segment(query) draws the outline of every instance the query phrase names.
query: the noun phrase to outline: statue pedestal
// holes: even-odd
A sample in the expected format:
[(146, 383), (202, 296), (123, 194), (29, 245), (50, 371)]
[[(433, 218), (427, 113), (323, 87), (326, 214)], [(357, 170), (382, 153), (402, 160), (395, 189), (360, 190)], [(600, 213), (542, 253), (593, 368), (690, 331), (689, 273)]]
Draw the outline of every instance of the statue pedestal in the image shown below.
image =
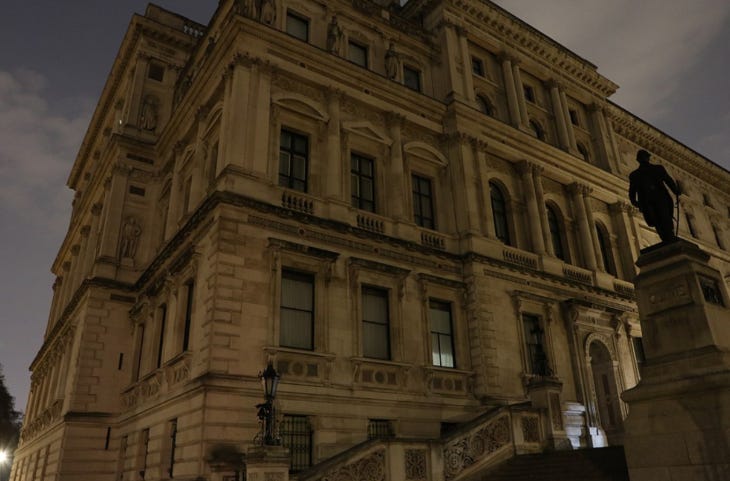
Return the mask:
[(246, 457), (246, 477), (247, 481), (289, 481), (290, 458), (288, 449), (281, 446), (255, 446), (248, 449)]
[(548, 449), (557, 450), (569, 450), (573, 448), (565, 429), (562, 408), (561, 396), (563, 383), (557, 378), (550, 376), (537, 377), (529, 381), (527, 386), (528, 396), (530, 399), (533, 407), (543, 409), (546, 415), (543, 418), (543, 431), (545, 434), (548, 445)]
[(631, 481), (677, 481), (730, 480), (730, 314), (728, 293), (721, 273), (708, 265), (709, 255), (691, 243), (681, 240), (668, 244), (662, 244), (643, 250), (637, 262), (640, 272), (636, 279), (636, 287), (646, 360), (641, 372), (642, 378), (637, 386), (623, 393), (622, 397), (629, 405), (629, 414), (625, 422), (625, 450)]

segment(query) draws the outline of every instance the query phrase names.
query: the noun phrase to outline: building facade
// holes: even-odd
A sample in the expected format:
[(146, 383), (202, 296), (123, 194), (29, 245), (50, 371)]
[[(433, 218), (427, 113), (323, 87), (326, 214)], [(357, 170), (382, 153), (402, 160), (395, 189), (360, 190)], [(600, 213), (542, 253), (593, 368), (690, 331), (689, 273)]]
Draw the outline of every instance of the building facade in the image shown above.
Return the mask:
[[(712, 253), (715, 268), (728, 273), (729, 173), (607, 100), (617, 87), (591, 64), (487, 0), (410, 0), (404, 4), (366, 0), (223, 0), (207, 26), (152, 5), (132, 20), (68, 180), (75, 194), (69, 230), (51, 270), (57, 277), (44, 343), (31, 366), (32, 386), (10, 480), (84, 480), (241, 479), (246, 452), (259, 430), (256, 406), (263, 399), (258, 374), (271, 361), (282, 376), (277, 403), (283, 443), (290, 448), (293, 472), (307, 470), (371, 439), (399, 440), (383, 444), (406, 452), (406, 479), (458, 479), (479, 463), (456, 446), (477, 432), (501, 449), (500, 439), (520, 440), (523, 452), (620, 444), (627, 408), (618, 395), (638, 382), (643, 355), (632, 281), (639, 250), (659, 240), (627, 200), (628, 179), (637, 149), (649, 150), (683, 186), (680, 234)], [(505, 432), (478, 423), (510, 413)], [(398, 479), (379, 472), (367, 479)]]

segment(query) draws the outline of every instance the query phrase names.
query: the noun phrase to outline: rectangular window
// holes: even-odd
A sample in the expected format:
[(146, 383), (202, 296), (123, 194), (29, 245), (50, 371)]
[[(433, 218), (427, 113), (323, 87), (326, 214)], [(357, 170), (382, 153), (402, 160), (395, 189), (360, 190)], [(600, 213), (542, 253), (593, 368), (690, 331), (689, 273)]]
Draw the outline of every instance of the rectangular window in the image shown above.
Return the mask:
[(192, 316), (194, 293), (194, 282), (191, 280), (186, 283), (186, 301), (184, 325), (182, 345), (182, 351), (187, 351), (190, 346), (190, 337), (192, 320)]
[(308, 139), (306, 136), (282, 129), (280, 136), (279, 177), (279, 185), (285, 187), (303, 192), (307, 192), (308, 161)]
[(348, 60), (358, 65), (363, 67), (368, 68), (368, 47), (364, 45), (360, 44), (356, 42), (350, 41), (348, 44)]
[(168, 472), (170, 479), (174, 478), (174, 469), (176, 449), (177, 425), (177, 419), (174, 419), (169, 422), (170, 444), (169, 457)]
[(157, 81), (161, 82), (164, 80), (165, 68), (160, 64), (154, 62), (150, 62), (148, 70), (148, 78)]
[(394, 435), (391, 421), (384, 419), (368, 419), (368, 439), (390, 439), (394, 437)]
[(532, 86), (527, 85), (523, 85), (523, 89), (525, 100), (532, 103), (535, 103), (535, 92)]
[(450, 303), (429, 299), (429, 313), (432, 354), (432, 361), (434, 366), (454, 368), (455, 364), (452, 324), (451, 307)]
[(352, 153), (351, 158), (351, 202), (353, 207), (371, 212), (375, 212), (374, 184), (374, 163), (373, 159)]
[(280, 345), (286, 347), (313, 350), (314, 294), (314, 275), (290, 271), (283, 271), (281, 285), (280, 324)]
[(485, 77), (485, 68), (484, 63), (481, 59), (472, 56), (471, 59), (472, 73), (479, 76), (484, 77)]
[(309, 21), (305, 18), (290, 11), (287, 11), (286, 24), (286, 31), (289, 35), (306, 42), (309, 40)]
[(522, 314), (523, 327), (527, 354), (527, 369), (530, 374), (545, 376), (552, 375), (545, 350), (544, 337), (544, 332), (540, 324), (540, 320), (538, 316), (529, 314)]
[(419, 226), (431, 229), (435, 229), (435, 224), (433, 206), (433, 195), (432, 191), (431, 180), (414, 174), (412, 177), (412, 191), (413, 199), (414, 221)]
[(312, 466), (312, 431), (308, 416), (296, 415), (284, 415), (280, 427), (280, 434), (283, 446), (289, 449), (291, 462), (290, 471), (297, 472)]
[(388, 291), (386, 290), (369, 287), (362, 287), (362, 308), (363, 356), (366, 357), (386, 360), (390, 359), (389, 318)]
[(421, 92), (421, 71), (417, 69), (407, 66), (403, 66), (404, 81), (404, 85), (409, 88), (417, 92)]
[(164, 340), (166, 328), (167, 308), (165, 304), (164, 304), (159, 307), (159, 327), (157, 353), (157, 358), (156, 367), (159, 368), (161, 367), (163, 358)]

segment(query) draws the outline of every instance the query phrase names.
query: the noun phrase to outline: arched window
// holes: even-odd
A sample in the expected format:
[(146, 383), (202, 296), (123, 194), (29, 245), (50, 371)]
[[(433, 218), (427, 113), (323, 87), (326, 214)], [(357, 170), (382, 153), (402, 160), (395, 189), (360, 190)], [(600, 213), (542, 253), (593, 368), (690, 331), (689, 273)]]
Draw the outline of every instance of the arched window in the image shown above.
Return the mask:
[(562, 230), (560, 226), (559, 218), (556, 213), (555, 208), (549, 205), (546, 205), (548, 223), (551, 236), (551, 239), (555, 256), (562, 260), (567, 261), (565, 248), (563, 244), (562, 235)]
[(479, 95), (475, 98), (480, 111), (485, 114), (489, 116), (494, 116), (494, 108), (492, 104), (489, 99), (482, 95)]
[(540, 140), (545, 140), (545, 134), (544, 130), (540, 124), (536, 121), (534, 120), (530, 120), (529, 124), (535, 136)]
[(501, 188), (495, 182), (489, 182), (492, 210), (496, 237), (504, 243), (512, 246), (508, 227), (507, 208), (506, 200)]
[(599, 246), (605, 269), (609, 273), (615, 277), (617, 274), (613, 257), (608, 233), (605, 227), (599, 223), (596, 223), (596, 229)]

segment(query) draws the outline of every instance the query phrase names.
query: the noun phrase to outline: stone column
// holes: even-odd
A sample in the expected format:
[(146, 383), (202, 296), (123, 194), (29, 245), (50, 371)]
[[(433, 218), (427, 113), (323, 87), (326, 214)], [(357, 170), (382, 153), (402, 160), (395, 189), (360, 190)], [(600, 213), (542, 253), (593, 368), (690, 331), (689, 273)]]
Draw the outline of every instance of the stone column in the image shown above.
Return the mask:
[(584, 258), (585, 267), (593, 271), (597, 270), (596, 257), (591, 229), (596, 227), (590, 225), (586, 211), (586, 205), (583, 197), (589, 192), (589, 187), (577, 183), (569, 185), (569, 192), (571, 193), (572, 203), (574, 207), (578, 225), (581, 245), (581, 250), (583, 254)]
[(464, 95), (467, 101), (474, 102), (476, 97), (475, 96), (472, 73), (471, 72), (471, 57), (469, 53), (468, 42), (467, 38), (468, 34), (467, 30), (463, 27), (457, 27), (456, 30), (458, 37), (463, 68), (463, 81)]
[(137, 127), (139, 122), (140, 109), (142, 100), (145, 78), (147, 73), (149, 60), (145, 54), (138, 53), (130, 91), (128, 93), (127, 116), (126, 114), (125, 125)]
[(589, 223), (589, 231), (591, 235), (595, 260), (598, 269), (605, 272), (606, 268), (601, 251), (595, 220), (593, 215), (593, 211), (590, 196), (592, 189), (588, 189), (583, 197), (583, 200), (585, 204), (585, 209), (588, 225)]
[(533, 180), (535, 188), (535, 192), (539, 213), (544, 243), (548, 255), (555, 256), (554, 247), (552, 243), (552, 237), (547, 216), (547, 210), (544, 196), (544, 192), (542, 180), (543, 167), (535, 165), (533, 168)]
[(451, 173), (450, 177), (451, 181), (450, 189), (454, 200), (454, 220), (458, 232), (476, 234), (481, 232), (480, 225), (478, 186), (478, 178), (475, 173), (475, 161), (473, 143), (476, 140), (465, 135), (456, 133), (450, 135), (450, 158), (462, 160), (458, 162), (451, 162), (448, 167)]
[(392, 141), (390, 152), (390, 162), (389, 169), (390, 177), (387, 182), (388, 197), (392, 202), (388, 202), (391, 215), (398, 221), (407, 221), (407, 214), (405, 209), (406, 203), (404, 198), (405, 186), (404, 160), (402, 146), (402, 126), (405, 118), (398, 114), (389, 114), (388, 119)]
[(627, 202), (620, 201), (610, 205), (610, 212), (612, 213), (619, 231), (618, 237), (619, 251), (623, 271), (630, 280), (636, 272), (634, 262), (638, 257), (640, 246), (638, 242), (633, 242), (632, 239), (636, 239), (638, 233), (635, 226), (634, 217), (637, 209)]
[(272, 69), (257, 61), (252, 68), (251, 90), (249, 92), (248, 133), (246, 137), (247, 147), (247, 157), (244, 163), (244, 168), (253, 171), (257, 176), (267, 177), (270, 163), (269, 147), (270, 141), (271, 90)]
[(590, 105), (589, 109), (592, 125), (593, 135), (597, 140), (595, 143), (600, 164), (601, 167), (614, 172), (618, 172), (618, 158), (609, 129), (608, 123), (605, 116), (605, 111), (598, 102)]
[(280, 446), (255, 446), (248, 449), (246, 457), (246, 479), (249, 481), (266, 481), (270, 480), (283, 481), (289, 481), (289, 475), (290, 457), (288, 449)]
[(79, 254), (81, 250), (81, 246), (78, 244), (74, 244), (70, 250), (71, 254), (70, 279), (71, 280), (70, 284), (69, 300), (72, 298), (79, 287), (80, 282), (80, 278), (82, 274), (81, 258)]
[(506, 54), (502, 54), (500, 58), (504, 81), (505, 88), (507, 95), (507, 100), (511, 123), (514, 127), (518, 127), (522, 124), (518, 96), (515, 86), (515, 80), (513, 75), (512, 60), (510, 56)]
[(101, 242), (100, 257), (107, 263), (112, 263), (116, 265), (118, 253), (118, 243), (121, 227), (123, 210), (128, 178), (131, 169), (119, 162), (113, 167), (110, 182), (110, 186), (105, 200), (106, 210), (106, 215), (104, 219), (104, 226), (101, 238)]
[(55, 324), (58, 320), (58, 313), (59, 307), (61, 300), (60, 298), (62, 289), (63, 277), (57, 276), (54, 281), (52, 287), (53, 293), (49, 317), (45, 333), (46, 337), (52, 329)]
[(341, 117), (340, 114), (340, 105), (343, 95), (341, 91), (334, 89), (329, 89), (327, 97), (329, 119), (327, 125), (327, 141), (326, 196), (333, 199), (344, 201), (343, 182), (343, 166), (346, 165), (346, 159), (341, 159), (340, 138)]
[(548, 83), (548, 88), (549, 88), (554, 111), (560, 146), (565, 150), (569, 150), (570, 144), (570, 140), (568, 134), (567, 119), (566, 119), (561, 98), (559, 84), (553, 80)]
[(63, 271), (63, 276), (64, 281), (62, 284), (61, 298), (59, 304), (60, 310), (59, 314), (62, 315), (68, 303), (70, 294), (72, 281), (70, 269), (71, 265), (70, 261), (64, 261), (61, 266)]
[(578, 153), (577, 148), (577, 144), (573, 124), (571, 120), (569, 106), (566, 94), (564, 90), (560, 89), (559, 93), (560, 95), (561, 103), (564, 114), (565, 124), (567, 130), (568, 140), (568, 150), (573, 153)]
[(183, 181), (181, 169), (183, 162), (182, 156), (184, 149), (184, 144), (179, 142), (174, 145), (174, 156), (173, 175), (170, 190), (170, 198), (168, 206), (168, 212), (164, 238), (168, 240), (177, 230), (177, 226), (180, 215), (180, 209), (182, 206), (182, 187)]
[(446, 90), (447, 98), (447, 102), (457, 98), (463, 98), (463, 92), (459, 91), (463, 88), (463, 83), (459, 86), (457, 64), (456, 60), (459, 55), (459, 50), (457, 34), (455, 25), (449, 23), (445, 23), (442, 32), (441, 46), (443, 64), (447, 66), (447, 86)]
[(92, 205), (91, 210), (92, 217), (89, 233), (89, 238), (83, 256), (84, 271), (86, 277), (93, 277), (93, 269), (96, 258), (97, 249), (99, 244), (100, 216), (102, 209), (102, 205), (99, 203)]
[(251, 67), (253, 63), (251, 59), (238, 54), (227, 70), (223, 77), (224, 87), (224, 101), (221, 122), (219, 153), (216, 172), (217, 177), (227, 165), (233, 165), (244, 166), (247, 142), (251, 135), (250, 133), (249, 110), (251, 83)]
[(202, 105), (196, 113), (197, 130), (195, 152), (193, 158), (191, 177), (192, 181), (191, 184), (189, 204), (189, 208), (190, 212), (203, 199), (207, 186), (207, 181), (203, 177), (208, 154), (209, 146), (205, 140), (205, 130), (207, 126), (206, 122), (210, 109)]
[(526, 102), (523, 83), (521, 79), (521, 72), (518, 61), (513, 61), (512, 63), (513, 75), (518, 102), (521, 120), (520, 125), (523, 129), (529, 130), (528, 124), (529, 120), (529, 115), (527, 111)]
[(482, 210), (484, 214), (484, 231), (489, 239), (496, 239), (496, 234), (494, 224), (494, 220), (491, 202), (491, 197), (490, 188), (486, 177), (487, 163), (486, 155), (487, 143), (474, 138), (472, 145), (474, 151), (475, 163), (475, 167), (477, 178), (477, 184), (482, 205)]
[(646, 362), (642, 368), (642, 378), (638, 385), (622, 394), (622, 399), (629, 404), (629, 414), (625, 422), (624, 448), (631, 481), (669, 480), (715, 481), (728, 479), (730, 472), (730, 444), (727, 439), (730, 428), (730, 331), (728, 327), (730, 297), (722, 274), (710, 265), (710, 256), (693, 243), (679, 240), (669, 244), (659, 244), (644, 249), (636, 263), (640, 270), (636, 280), (636, 289)]
[(546, 253), (541, 224), (541, 218), (537, 200), (534, 182), (533, 173), (534, 164), (527, 161), (523, 161), (520, 167), (528, 214), (528, 219), (531, 241), (534, 252), (542, 255)]

